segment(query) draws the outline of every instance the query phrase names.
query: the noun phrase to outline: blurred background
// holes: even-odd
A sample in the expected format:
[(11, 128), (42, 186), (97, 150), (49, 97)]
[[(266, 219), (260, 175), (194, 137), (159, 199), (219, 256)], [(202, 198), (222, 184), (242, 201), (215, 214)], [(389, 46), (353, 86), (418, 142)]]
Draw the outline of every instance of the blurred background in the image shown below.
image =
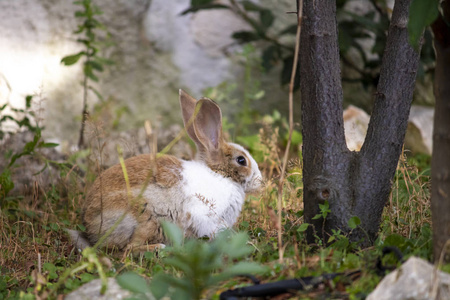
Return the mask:
[[(288, 0), (275, 1), (147, 0), (85, 0), (76, 2), (47, 0), (0, 1), (0, 105), (8, 104), (2, 114), (21, 115), (16, 109), (25, 109), (26, 95), (33, 95), (31, 107), (47, 141), (58, 143), (61, 151), (75, 150), (79, 140), (83, 100), (87, 104), (90, 120), (99, 121), (108, 134), (112, 132), (126, 136), (128, 132), (138, 140), (143, 136), (138, 131), (147, 119), (163, 131), (169, 128), (175, 133), (181, 124), (178, 102), (178, 88), (184, 89), (197, 98), (207, 96), (219, 102), (225, 116), (225, 127), (233, 138), (256, 134), (263, 120), (278, 124), (282, 134), (286, 129), (288, 83), (292, 66), (296, 21), (296, 1)], [(361, 146), (369, 118), (393, 2), (386, 0), (338, 0), (337, 5), (345, 108), (354, 105), (344, 114), (349, 147), (357, 151)], [(432, 75), (434, 68), (434, 56), (431, 44), (431, 35), (427, 31), (415, 93), (410, 125), (406, 142), (409, 149), (417, 152), (430, 154), (433, 110)], [(300, 97), (298, 91), (295, 97), (296, 130), (300, 133)], [(17, 122), (5, 120), (0, 124), (3, 132), (17, 130)]]

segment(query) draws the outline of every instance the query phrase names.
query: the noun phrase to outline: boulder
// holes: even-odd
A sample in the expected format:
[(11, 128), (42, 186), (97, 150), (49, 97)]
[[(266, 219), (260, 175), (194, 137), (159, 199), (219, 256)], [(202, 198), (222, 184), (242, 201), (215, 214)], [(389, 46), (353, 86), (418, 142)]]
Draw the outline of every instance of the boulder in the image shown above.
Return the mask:
[(343, 114), (345, 135), (347, 146), (351, 151), (359, 151), (363, 145), (367, 130), (370, 117), (365, 111), (352, 105), (351, 105), (346, 108)]
[(421, 106), (413, 105), (411, 108), (408, 125), (407, 132), (405, 138), (405, 148), (412, 151), (414, 153), (421, 153), (431, 155), (432, 153), (432, 142), (433, 128), (434, 112), (434, 108), (430, 107)]
[(101, 285), (101, 279), (96, 279), (89, 282), (83, 285), (76, 290), (68, 294), (64, 299), (67, 300), (116, 300), (125, 299), (133, 295), (127, 290), (122, 289), (114, 278), (108, 278), (106, 294), (100, 295)]
[(439, 271), (433, 265), (422, 259), (415, 257), (410, 257), (401, 267), (386, 276), (379, 284), (376, 288), (366, 299), (369, 300), (409, 300), (450, 299), (450, 274)]
[[(411, 107), (407, 130), (404, 143), (406, 149), (415, 153), (419, 153), (431, 155), (432, 151), (433, 117), (434, 119), (434, 108), (414, 105), (411, 106)], [(363, 110), (352, 105), (345, 109), (343, 114), (345, 134), (347, 146), (351, 151), (359, 151), (363, 144), (370, 120), (370, 116)]]

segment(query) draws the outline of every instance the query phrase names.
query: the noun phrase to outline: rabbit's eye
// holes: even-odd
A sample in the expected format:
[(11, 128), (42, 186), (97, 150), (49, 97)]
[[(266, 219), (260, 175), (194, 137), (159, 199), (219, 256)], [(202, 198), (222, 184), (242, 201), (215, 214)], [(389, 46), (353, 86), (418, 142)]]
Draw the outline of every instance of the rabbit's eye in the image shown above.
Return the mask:
[(245, 157), (243, 156), (238, 156), (236, 159), (237, 163), (242, 166), (247, 166), (247, 162)]

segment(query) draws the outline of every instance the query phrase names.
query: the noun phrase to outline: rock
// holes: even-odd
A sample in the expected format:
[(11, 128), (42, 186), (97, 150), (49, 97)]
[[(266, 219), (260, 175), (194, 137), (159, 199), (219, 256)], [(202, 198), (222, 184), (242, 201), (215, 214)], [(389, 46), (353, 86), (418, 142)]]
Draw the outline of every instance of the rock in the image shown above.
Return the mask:
[(407, 300), (450, 299), (450, 274), (439, 271), (437, 271), (433, 265), (422, 259), (415, 257), (410, 257), (400, 268), (387, 275), (379, 284), (376, 288), (366, 299), (369, 300)]
[[(433, 117), (434, 119), (434, 108), (414, 105), (412, 105), (411, 108), (405, 140), (405, 148), (415, 153), (421, 153), (431, 155), (432, 151)], [(347, 147), (352, 151), (359, 151), (363, 145), (368, 126), (371, 117), (363, 110), (351, 105), (343, 112), (344, 125)]]
[(345, 135), (347, 146), (351, 151), (359, 151), (363, 145), (367, 130), (370, 117), (365, 111), (350, 104), (343, 114)]
[(432, 154), (432, 140), (433, 130), (434, 112), (434, 108), (430, 107), (421, 106), (413, 105), (410, 112), (409, 121), (407, 131), (405, 138), (405, 148), (409, 149), (414, 153), (422, 153), (430, 155)]
[(108, 300), (114, 300), (125, 299), (131, 296), (131, 293), (127, 290), (122, 289), (114, 278), (108, 278), (107, 289), (104, 295), (100, 295), (101, 283), (101, 279), (96, 279), (89, 282), (83, 285), (76, 290), (67, 295), (64, 299), (67, 300)]
[[(199, 98), (203, 89), (217, 85), (226, 80), (235, 83), (243, 80), (243, 69), (234, 53), (240, 48), (230, 36), (235, 31), (248, 29), (248, 25), (228, 10), (207, 10), (181, 16), (180, 13), (190, 6), (191, 0), (96, 0), (95, 4), (104, 12), (98, 17), (111, 34), (111, 45), (99, 52), (100, 56), (112, 59), (115, 63), (99, 75), (100, 83), (90, 83), (106, 99), (115, 99), (117, 103), (114, 110), (126, 105), (130, 112), (124, 115), (119, 130), (141, 127), (146, 119), (154, 120), (163, 115), (166, 124), (181, 123), (178, 112), (173, 108), (178, 107), (178, 88), (184, 88)], [(80, 52), (82, 47), (73, 33), (82, 19), (74, 17), (74, 12), (81, 9), (70, 1), (42, 0), (17, 0), (13, 1), (0, 1), (0, 43), (2, 50), (0, 57), (0, 105), (8, 101), (14, 108), (23, 108), (25, 95), (38, 95), (35, 99), (40, 100), (43, 110), (40, 116), (46, 129), (43, 133), (45, 138), (54, 138), (71, 145), (77, 144), (83, 95), (82, 82), (82, 62), (68, 67), (60, 63), (62, 57)], [(277, 73), (272, 73), (266, 76), (259, 73), (255, 75), (267, 92), (264, 102), (271, 103), (272, 107), (261, 107), (258, 102), (258, 109), (264, 109), (269, 112), (275, 107), (280, 110), (280, 106), (287, 108), (287, 100), (280, 104), (280, 94), (288, 94), (280, 88)], [(277, 32), (296, 21), (294, 15), (287, 17), (285, 13), (294, 9), (295, 3), (288, 0), (279, 1), (261, 0), (261, 4), (270, 8), (277, 17), (274, 24)], [(90, 108), (100, 102), (94, 92), (89, 91), (88, 103)], [(231, 111), (231, 106), (223, 112)]]

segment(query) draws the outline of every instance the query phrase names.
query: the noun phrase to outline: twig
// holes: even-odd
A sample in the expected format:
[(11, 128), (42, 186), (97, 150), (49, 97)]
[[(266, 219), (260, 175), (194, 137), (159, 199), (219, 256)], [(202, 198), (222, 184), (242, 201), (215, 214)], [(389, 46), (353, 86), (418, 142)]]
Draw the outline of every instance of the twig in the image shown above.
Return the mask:
[(289, 134), (286, 149), (283, 160), (278, 189), (278, 201), (277, 205), (278, 213), (278, 222), (279, 226), (278, 235), (278, 240), (279, 260), (281, 264), (283, 261), (282, 232), (282, 208), (283, 184), (285, 176), (292, 136), (294, 126), (293, 113), (293, 98), (295, 77), (298, 63), (298, 57), (300, 42), (301, 25), (303, 12), (303, 0), (297, 0), (297, 18), (298, 16), (297, 25), (296, 42), (295, 46), (294, 59), (291, 76), (289, 88)]
[(447, 254), (450, 248), (450, 239), (448, 240), (447, 240), (442, 249), (440, 255), (439, 260), (435, 265), (433, 273), (433, 285), (431, 290), (430, 299), (437, 299), (439, 286), (439, 277), (438, 270), (439, 272), (439, 267), (443, 265), (444, 258)]

